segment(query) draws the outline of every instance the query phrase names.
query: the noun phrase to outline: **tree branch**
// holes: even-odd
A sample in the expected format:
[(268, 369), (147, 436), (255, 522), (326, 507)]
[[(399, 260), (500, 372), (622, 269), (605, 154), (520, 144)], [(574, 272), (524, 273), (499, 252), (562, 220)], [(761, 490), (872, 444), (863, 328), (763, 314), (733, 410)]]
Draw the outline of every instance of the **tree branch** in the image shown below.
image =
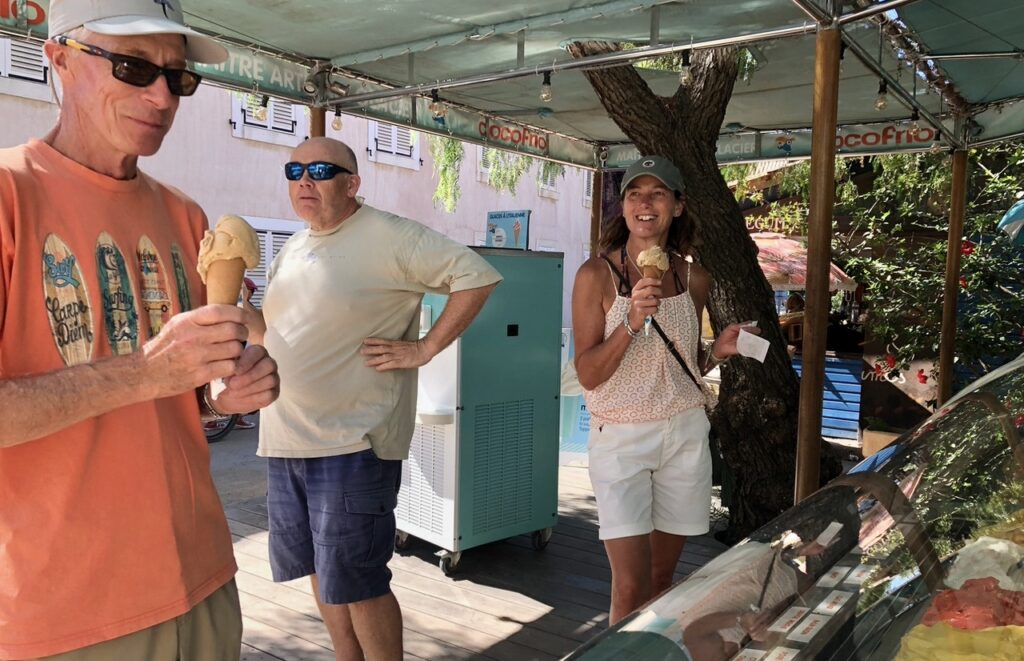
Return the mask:
[[(654, 94), (646, 82), (632, 65), (625, 64), (621, 66), (601, 69), (585, 70), (584, 74), (596, 92), (609, 115), (643, 154), (660, 153), (666, 156), (671, 155), (661, 141), (637, 128), (648, 126), (664, 126), (672, 123), (670, 115), (665, 112), (665, 100)], [(568, 46), (569, 53), (575, 58), (620, 51), (622, 46), (608, 42), (589, 41), (585, 42), (574, 42)]]

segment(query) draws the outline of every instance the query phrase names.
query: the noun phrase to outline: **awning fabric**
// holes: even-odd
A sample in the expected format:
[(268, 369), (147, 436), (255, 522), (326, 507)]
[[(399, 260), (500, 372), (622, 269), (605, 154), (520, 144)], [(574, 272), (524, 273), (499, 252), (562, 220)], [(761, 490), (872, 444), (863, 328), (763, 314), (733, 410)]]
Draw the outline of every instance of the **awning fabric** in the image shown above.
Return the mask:
[[(809, 156), (815, 49), (814, 21), (792, 0), (472, 0), (341, 2), (334, 0), (185, 0), (186, 18), (192, 26), (216, 35), (230, 48), (231, 60), (224, 65), (199, 67), (207, 79), (240, 90), (329, 106), (335, 104), (347, 112), (587, 167), (622, 166), (638, 156), (612, 121), (580, 69), (553, 72), (551, 100), (540, 100), (541, 75), (531, 75), (439, 90), (447, 115), (436, 118), (430, 109), (430, 93), (349, 104), (346, 98), (412, 84), (432, 85), (479, 75), (495, 78), (511, 70), (523, 71), (573, 61), (564, 46), (572, 41), (603, 40), (643, 47), (653, 44), (678, 46), (786, 29), (798, 34), (748, 46), (756, 62), (747, 76), (738, 80), (721, 127), (718, 155), (720, 163)], [(971, 116), (970, 139), (975, 142), (1024, 135), (1024, 11), (1019, 0), (915, 0), (883, 13), (884, 19), (921, 52), (941, 59), (922, 59), (921, 66), (934, 67), (933, 79), (948, 80)], [(842, 60), (837, 145), (841, 153), (878, 153), (943, 146), (955, 130), (949, 100), (943, 101), (907, 63), (906, 53), (872, 18), (847, 21), (842, 27), (846, 51)], [(0, 1), (0, 31), (46, 38), (48, 0)], [(887, 106), (876, 110), (880, 77), (859, 59), (866, 54), (942, 125), (936, 128), (922, 118), (919, 131), (911, 131), (912, 110), (890, 90)], [(313, 97), (302, 86), (315, 62), (329, 62), (348, 91)], [(646, 68), (639, 70), (658, 94), (671, 96), (680, 84), (677, 73)], [(879, 0), (843, 0), (840, 4), (845, 15), (879, 4)]]
[[(806, 290), (807, 252), (806, 248), (801, 242), (777, 233), (755, 233), (751, 235), (758, 247), (758, 261), (766, 277), (774, 290), (779, 291)], [(831, 291), (841, 290), (848, 291), (856, 290), (859, 284), (834, 264), (830, 264), (829, 287)]]

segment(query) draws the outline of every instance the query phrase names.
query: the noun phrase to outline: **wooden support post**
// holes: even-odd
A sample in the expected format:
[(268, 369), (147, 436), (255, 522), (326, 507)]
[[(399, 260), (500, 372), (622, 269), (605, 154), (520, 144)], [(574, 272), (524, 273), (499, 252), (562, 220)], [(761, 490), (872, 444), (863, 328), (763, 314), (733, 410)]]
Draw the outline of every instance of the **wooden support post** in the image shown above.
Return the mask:
[(590, 256), (597, 255), (599, 250), (598, 245), (600, 234), (602, 219), (603, 188), (604, 172), (602, 169), (597, 169), (594, 173), (591, 197), (591, 216), (590, 239)]
[(819, 29), (817, 35), (813, 112), (810, 203), (808, 237), (807, 277), (802, 350), (803, 364), (800, 392), (795, 489), (795, 502), (799, 502), (818, 489), (820, 476), (821, 431), (826, 336), (829, 307), (829, 284), (833, 211), (835, 194), (835, 141), (837, 118), (841, 31), (835, 28)]
[(326, 129), (326, 113), (325, 109), (310, 106), (311, 119), (310, 120), (310, 137), (324, 137)]
[(962, 241), (967, 193), (967, 177), (968, 151), (960, 149), (954, 152), (952, 158), (952, 175), (950, 220), (947, 242), (947, 253), (939, 359), (938, 394), (938, 401), (940, 405), (951, 397), (954, 377), (954, 351), (956, 335), (956, 324), (957, 304), (960, 287), (959, 283)]

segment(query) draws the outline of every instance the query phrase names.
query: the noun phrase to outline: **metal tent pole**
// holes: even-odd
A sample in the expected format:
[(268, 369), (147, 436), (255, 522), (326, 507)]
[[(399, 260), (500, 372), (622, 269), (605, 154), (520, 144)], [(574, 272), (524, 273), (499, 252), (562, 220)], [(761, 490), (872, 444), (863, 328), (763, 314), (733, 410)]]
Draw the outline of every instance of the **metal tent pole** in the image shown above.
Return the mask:
[(794, 499), (798, 503), (819, 488), (822, 406), (827, 325), (829, 306), (829, 283), (833, 211), (835, 194), (835, 137), (837, 125), (841, 32), (836, 26), (817, 31), (813, 112), (810, 207), (808, 235), (807, 284), (804, 317), (803, 366), (801, 380), (797, 440), (797, 459)]

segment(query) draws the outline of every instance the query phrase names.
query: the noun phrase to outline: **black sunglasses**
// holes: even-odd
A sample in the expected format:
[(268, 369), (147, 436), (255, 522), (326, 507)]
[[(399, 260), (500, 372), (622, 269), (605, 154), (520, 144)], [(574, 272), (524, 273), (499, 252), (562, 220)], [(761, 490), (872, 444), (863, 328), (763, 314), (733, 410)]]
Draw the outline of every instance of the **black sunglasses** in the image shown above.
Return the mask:
[(77, 41), (62, 35), (53, 38), (58, 43), (94, 56), (103, 57), (112, 63), (112, 74), (115, 79), (135, 87), (148, 87), (162, 74), (165, 78), (170, 92), (176, 96), (190, 96), (195, 93), (202, 79), (200, 75), (187, 69), (165, 68), (141, 58), (109, 52), (99, 47)]
[(312, 180), (319, 181), (329, 180), (340, 174), (355, 174), (347, 168), (328, 162), (320, 161), (315, 161), (307, 164), (296, 162), (289, 162), (284, 165), (286, 179), (293, 181), (297, 181), (301, 179), (304, 172), (308, 172)]

